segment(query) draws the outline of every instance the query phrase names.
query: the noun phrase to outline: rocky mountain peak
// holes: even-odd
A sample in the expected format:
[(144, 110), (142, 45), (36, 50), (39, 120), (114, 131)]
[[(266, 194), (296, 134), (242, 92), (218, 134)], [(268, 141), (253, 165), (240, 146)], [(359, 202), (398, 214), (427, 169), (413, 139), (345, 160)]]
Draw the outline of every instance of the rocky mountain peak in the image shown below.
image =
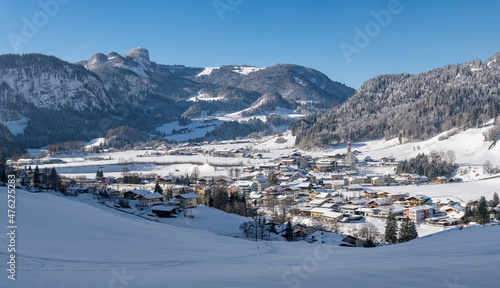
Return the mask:
[(124, 55), (125, 58), (138, 59), (142, 60), (148, 63), (150, 63), (149, 55), (149, 51), (146, 49), (141, 47), (137, 47), (132, 49)]

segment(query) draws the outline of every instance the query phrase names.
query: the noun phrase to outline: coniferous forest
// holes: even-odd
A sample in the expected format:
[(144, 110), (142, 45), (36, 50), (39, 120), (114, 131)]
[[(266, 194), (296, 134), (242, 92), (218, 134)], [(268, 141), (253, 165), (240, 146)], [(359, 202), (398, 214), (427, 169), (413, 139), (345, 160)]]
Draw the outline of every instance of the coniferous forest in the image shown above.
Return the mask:
[(327, 113), (309, 116), (296, 122), (292, 130), (296, 137), (296, 144), (303, 148), (322, 146), (346, 142), (349, 138), (351, 141), (383, 138), (390, 139), (398, 137), (403, 142), (423, 140), (453, 128), (466, 129), (480, 127), (488, 120), (499, 116), (500, 104), (500, 68), (499, 64), (500, 52), (484, 62), (476, 60), (462, 64), (451, 65), (415, 75), (408, 74), (386, 75), (379, 75), (365, 82), (355, 94), (342, 104), (331, 109)]

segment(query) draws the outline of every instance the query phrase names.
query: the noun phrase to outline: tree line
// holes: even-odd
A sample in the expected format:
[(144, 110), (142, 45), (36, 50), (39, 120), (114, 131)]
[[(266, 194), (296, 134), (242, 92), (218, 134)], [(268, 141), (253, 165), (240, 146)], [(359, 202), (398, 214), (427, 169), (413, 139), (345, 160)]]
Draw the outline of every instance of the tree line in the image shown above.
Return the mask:
[(419, 153), (416, 157), (406, 160), (399, 162), (396, 168), (396, 173), (409, 173), (413, 174), (424, 175), (432, 179), (439, 176), (444, 176), (449, 177), (455, 170), (458, 166), (455, 162), (455, 155), (453, 151), (449, 150), (448, 153), (432, 151), (428, 156), (424, 153)]
[(488, 202), (484, 196), (482, 196), (475, 206), (473, 203), (467, 203), (462, 220), (465, 223), (476, 222), (482, 225), (484, 225), (490, 222), (489, 208), (493, 208), (497, 207), (500, 203), (499, 197), (497, 192), (495, 192), (492, 199)]

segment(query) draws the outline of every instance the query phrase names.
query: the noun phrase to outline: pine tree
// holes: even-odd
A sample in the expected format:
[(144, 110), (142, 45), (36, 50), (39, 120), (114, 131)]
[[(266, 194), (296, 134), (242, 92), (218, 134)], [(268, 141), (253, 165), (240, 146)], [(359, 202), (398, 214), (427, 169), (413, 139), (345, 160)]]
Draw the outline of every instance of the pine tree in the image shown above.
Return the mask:
[(41, 182), (40, 177), (40, 172), (38, 166), (36, 166), (34, 171), (33, 180), (33, 184), (36, 188), (37, 187), (39, 186)]
[(416, 226), (414, 222), (408, 218), (404, 218), (399, 233), (399, 241), (402, 242), (407, 242), (418, 237), (418, 233), (416, 229)]
[(6, 159), (5, 152), (2, 150), (0, 153), (0, 170), (4, 170), (6, 163)]
[(500, 201), (499, 196), (497, 192), (495, 192), (493, 196), (493, 200), (492, 198), (490, 205), (492, 207), (497, 207), (500, 203)]
[(385, 232), (385, 241), (389, 243), (393, 244), (397, 243), (397, 239), (398, 227), (395, 217), (391, 210), (388, 217), (386, 221)]
[(0, 182), (7, 183), (7, 178), (5, 170), (6, 169), (2, 169), (2, 170), (0, 178)]
[(270, 226), (270, 233), (277, 234), (278, 234), (275, 226), (273, 222)]
[(97, 170), (96, 175), (96, 179), (97, 181), (100, 177), (100, 172), (101, 171)]
[(158, 182), (157, 182), (154, 189), (154, 192), (157, 193), (163, 194), (163, 191)]
[(214, 201), (211, 193), (209, 193), (208, 206), (210, 207), (214, 207)]
[(470, 222), (470, 217), (472, 217), (475, 215), (472, 212), (471, 208), (469, 204), (467, 204), (465, 208), (464, 215), (462, 218), (463, 222), (467, 224), (468, 223)]
[(476, 216), (476, 220), (479, 224), (483, 225), (490, 222), (489, 216), (487, 203), (485, 198), (483, 195), (480, 199), (480, 200), (475, 212)]
[(290, 219), (287, 223), (285, 230), (285, 232), (283, 236), (285, 237), (287, 241), (293, 241), (293, 229)]
[(55, 168), (52, 168), (49, 178), (49, 188), (53, 190), (57, 190), (60, 185), (60, 178)]
[(272, 170), (270, 173), (269, 171), (267, 182), (268, 180), (269, 185), (274, 186), (278, 185), (278, 180), (276, 175)]

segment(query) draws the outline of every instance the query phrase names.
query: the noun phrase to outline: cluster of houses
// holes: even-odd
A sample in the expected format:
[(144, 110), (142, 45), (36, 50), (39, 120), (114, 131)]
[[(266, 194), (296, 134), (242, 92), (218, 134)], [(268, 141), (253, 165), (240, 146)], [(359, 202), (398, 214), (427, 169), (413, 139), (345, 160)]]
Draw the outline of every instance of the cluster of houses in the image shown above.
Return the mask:
[[(372, 217), (385, 218), (391, 212), (399, 219), (407, 217), (417, 222), (426, 221), (432, 224), (447, 226), (456, 224), (463, 215), (463, 209), (459, 202), (435, 200), (422, 195), (412, 196), (400, 193), (391, 193), (377, 190), (384, 186), (408, 185), (410, 184), (458, 182), (460, 178), (437, 177), (431, 180), (424, 176), (413, 174), (383, 175), (379, 174), (361, 174), (352, 168), (353, 163), (361, 163), (356, 157), (359, 153), (348, 149), (346, 154), (326, 154), (317, 160), (297, 152), (281, 157), (278, 164), (268, 163), (257, 167), (251, 166), (244, 167), (238, 179), (226, 177), (204, 177), (189, 185), (176, 185), (176, 176), (167, 176), (154, 179), (164, 190), (171, 189), (178, 199), (186, 195), (198, 195), (190, 201), (201, 203), (208, 193), (213, 193), (214, 187), (225, 188), (228, 194), (239, 193), (246, 196), (250, 203), (256, 208), (270, 203), (287, 205), (304, 216), (327, 221), (346, 222), (359, 220), (363, 217)], [(113, 196), (138, 201), (138, 207), (155, 206), (161, 201), (163, 211), (165, 206), (175, 206), (172, 200), (167, 201), (164, 194), (152, 193), (134, 194), (134, 190)], [(251, 155), (244, 149), (209, 150), (210, 155), (232, 157), (262, 157), (262, 155)], [(376, 165), (393, 165), (397, 163), (393, 157), (385, 157), (377, 162), (366, 156), (362, 163), (379, 163)], [(195, 147), (192, 151), (182, 150), (186, 153), (200, 153)], [(164, 214), (168, 212), (156, 210), (155, 214)], [(270, 179), (273, 173), (275, 179)]]
[[(439, 217), (445, 219), (454, 219), (447, 222), (438, 222), (444, 226), (455, 225), (459, 219), (463, 216), (463, 207), (457, 202), (451, 200), (443, 202), (441, 199), (435, 199), (422, 195), (412, 196), (402, 193), (395, 193), (368, 191), (356, 198), (349, 197), (345, 197), (342, 192), (319, 192), (315, 190), (311, 190), (308, 200), (297, 204), (301, 207), (298, 210), (301, 215), (321, 220), (339, 222), (347, 222), (360, 220), (363, 217), (387, 218), (391, 212), (398, 219), (409, 218), (416, 222), (421, 222), (432, 217)], [(440, 209), (446, 206), (446, 210)]]
[(262, 159), (263, 157), (262, 153), (257, 153), (253, 152), (249, 149), (245, 148), (236, 148), (208, 149), (204, 149), (196, 145), (189, 146), (169, 147), (147, 147), (143, 150), (151, 151), (152, 150), (157, 152), (153, 154), (146, 152), (148, 156), (161, 155), (179, 155), (183, 156), (200, 155), (218, 157), (241, 158)]
[[(225, 189), (228, 194), (238, 193), (245, 196), (254, 207), (283, 204), (303, 216), (326, 221), (343, 222), (357, 221), (364, 217), (385, 218), (391, 213), (398, 219), (409, 218), (417, 222), (425, 221), (429, 224), (447, 226), (456, 225), (464, 213), (463, 204), (455, 199), (436, 199), (421, 195), (409, 195), (402, 193), (380, 191), (384, 186), (415, 185), (435, 183), (460, 182), (460, 178), (437, 177), (433, 179), (421, 175), (404, 173), (398, 174), (362, 174), (354, 167), (369, 166), (393, 166), (398, 165), (394, 157), (384, 157), (377, 161), (368, 156), (358, 161), (360, 151), (352, 150), (349, 142), (346, 153), (325, 154), (321, 158), (316, 158), (296, 152), (283, 156), (277, 161), (255, 166), (249, 165), (243, 168), (237, 178), (223, 177), (205, 177), (197, 179), (189, 185), (180, 185), (173, 175), (144, 180), (151, 184), (159, 184), (163, 190), (163, 194), (151, 192), (144, 189), (138, 189), (122, 191), (107, 188), (100, 191), (90, 185), (74, 185), (67, 189), (69, 194), (87, 193), (104, 195), (110, 198), (128, 200), (139, 209), (150, 209), (158, 217), (170, 217), (183, 210), (196, 207), (208, 193), (212, 193), (215, 187)], [(165, 146), (143, 148), (147, 150), (166, 151), (159, 154), (178, 155), (191, 155), (200, 154), (218, 157), (246, 158), (261, 159), (263, 155), (246, 148), (234, 149), (212, 149), (208, 150), (196, 145), (179, 145), (174, 148)], [(120, 182), (110, 176), (102, 179), (107, 185)], [(500, 214), (497, 210), (492, 210), (492, 217), (498, 219)], [(19, 165), (33, 164), (24, 162)]]
[[(317, 242), (322, 244), (326, 244), (349, 247), (353, 247), (357, 246), (357, 242), (358, 238), (354, 236), (350, 235), (345, 236), (340, 234), (331, 233), (319, 230), (311, 231), (311, 228), (303, 224), (299, 223), (293, 223), (292, 226), (293, 231), (292, 234), (294, 240), (305, 240), (306, 242), (313, 243)], [(272, 218), (265, 220), (265, 225), (274, 226), (274, 230), (277, 234), (281, 236), (286, 237), (286, 224), (281, 224), (274, 222)]]
[(130, 207), (134, 206), (136, 209), (140, 210), (151, 209), (153, 214), (159, 217), (175, 217), (175, 214), (198, 206), (198, 194), (192, 192), (188, 193), (178, 194), (169, 199), (168, 195), (164, 193), (152, 192), (145, 189), (135, 189), (123, 191), (112, 189), (99, 190), (95, 188), (87, 186), (78, 186), (68, 188), (66, 192), (67, 195), (88, 194), (92, 194), (107, 198), (114, 199), (116, 208), (124, 208), (119, 204), (121, 199), (127, 200)]

